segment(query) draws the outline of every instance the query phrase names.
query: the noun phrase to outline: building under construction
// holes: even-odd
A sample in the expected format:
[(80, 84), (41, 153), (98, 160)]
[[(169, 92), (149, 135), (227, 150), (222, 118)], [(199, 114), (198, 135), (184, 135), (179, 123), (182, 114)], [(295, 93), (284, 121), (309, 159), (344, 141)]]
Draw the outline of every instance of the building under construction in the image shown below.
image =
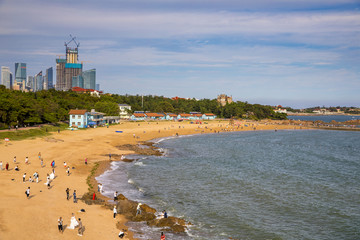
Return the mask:
[[(58, 58), (56, 60), (56, 90), (60, 90), (64, 91), (71, 90), (72, 86), (72, 80), (73, 78), (82, 74), (82, 63), (78, 63), (78, 48), (80, 44), (75, 41), (75, 37), (72, 37), (70, 34), (71, 39), (68, 43), (65, 42), (66, 52), (66, 59)], [(72, 48), (68, 45), (72, 42), (75, 44), (76, 48)]]

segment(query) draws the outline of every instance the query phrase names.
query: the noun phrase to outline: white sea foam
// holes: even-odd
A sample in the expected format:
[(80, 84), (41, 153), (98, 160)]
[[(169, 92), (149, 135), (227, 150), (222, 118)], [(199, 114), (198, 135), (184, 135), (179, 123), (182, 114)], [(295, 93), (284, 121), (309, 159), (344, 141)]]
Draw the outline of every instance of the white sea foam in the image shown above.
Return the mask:
[(144, 162), (137, 162), (133, 165), (141, 166), (145, 166), (146, 165), (142, 163)]

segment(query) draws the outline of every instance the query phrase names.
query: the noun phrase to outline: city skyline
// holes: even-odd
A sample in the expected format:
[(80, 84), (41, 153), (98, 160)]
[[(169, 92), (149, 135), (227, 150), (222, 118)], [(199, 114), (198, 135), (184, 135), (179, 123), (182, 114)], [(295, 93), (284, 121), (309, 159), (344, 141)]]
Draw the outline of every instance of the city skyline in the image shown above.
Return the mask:
[(56, 70), (55, 61), (56, 55), (64, 54), (64, 44), (72, 33), (80, 43), (78, 60), (86, 62), (87, 69), (96, 68), (97, 81), (105, 92), (120, 94), (161, 95), (168, 97), (214, 98), (221, 93), (233, 96), (233, 100), (270, 105), (279, 105), (300, 108), (319, 106), (349, 106), (360, 107), (360, 98), (358, 93), (360, 89), (360, 25), (359, 2), (355, 0), (346, 0), (314, 1), (306, 0), (293, 3), (283, 0), (266, 1), (260, 0), (251, 2), (230, 0), (220, 1), (189, 0), (167, 2), (159, 0), (147, 1), (82, 1), (71, 2), (66, 0), (62, 2), (5, 0), (0, 2), (0, 65), (9, 67), (14, 74), (14, 63), (19, 62), (27, 63), (27, 74), (33, 76), (41, 70), (51, 67)]

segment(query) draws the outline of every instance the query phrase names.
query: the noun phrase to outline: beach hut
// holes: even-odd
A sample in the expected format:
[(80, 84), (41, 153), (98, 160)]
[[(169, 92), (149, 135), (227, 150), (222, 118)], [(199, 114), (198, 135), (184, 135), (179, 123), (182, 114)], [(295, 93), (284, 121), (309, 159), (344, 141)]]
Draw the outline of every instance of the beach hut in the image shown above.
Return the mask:
[(192, 119), (192, 115), (191, 114), (181, 113), (183, 114), (179, 114), (177, 117), (178, 120), (191, 120)]
[(165, 119), (165, 115), (164, 114), (156, 113), (145, 113), (146, 117), (151, 120), (163, 120)]
[(146, 119), (146, 115), (143, 113), (134, 113), (130, 118), (130, 120), (137, 121), (142, 121)]
[(205, 120), (212, 120), (216, 118), (216, 115), (215, 115), (211, 113), (206, 113), (202, 115), (202, 119)]
[(173, 113), (166, 113), (165, 115), (165, 119), (168, 120), (176, 120), (178, 115)]

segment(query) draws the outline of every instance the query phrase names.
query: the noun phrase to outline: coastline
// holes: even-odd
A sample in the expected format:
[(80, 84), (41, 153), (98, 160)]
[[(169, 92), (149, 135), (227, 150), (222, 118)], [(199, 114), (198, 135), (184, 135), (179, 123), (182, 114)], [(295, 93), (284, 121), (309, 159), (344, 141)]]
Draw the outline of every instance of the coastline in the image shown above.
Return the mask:
[[(100, 175), (109, 168), (108, 154), (111, 153), (114, 157), (134, 153), (128, 149), (118, 149), (117, 146), (126, 144), (135, 145), (141, 142), (177, 135), (183, 135), (235, 131), (258, 130), (291, 129), (298, 128), (292, 125), (284, 124), (280, 121), (263, 121), (259, 122), (241, 121), (241, 126), (228, 126), (229, 121), (222, 121), (214, 120), (202, 125), (190, 124), (186, 122), (127, 122), (105, 128), (90, 129), (83, 131), (65, 131), (59, 134), (53, 133), (51, 142), (48, 138), (39, 138), (12, 142), (7, 146), (1, 143), (0, 148), (4, 162), (10, 162), (10, 171), (2, 171), (0, 176), (1, 182), (0, 192), (3, 196), (0, 200), (0, 234), (3, 239), (15, 239), (28, 237), (29, 232), (36, 239), (48, 239), (49, 234), (55, 239), (73, 239), (77, 238), (74, 230), (65, 230), (63, 234), (57, 232), (56, 226), (59, 216), (64, 217), (64, 224), (68, 225), (70, 216), (72, 212), (83, 219), (83, 223), (86, 228), (85, 234), (87, 239), (97, 239), (103, 237), (111, 238), (118, 235), (117, 221), (121, 223), (119, 227), (123, 229), (126, 222), (125, 217), (118, 214), (115, 222), (112, 216), (112, 212), (100, 205), (88, 205), (80, 201), (76, 204), (66, 200), (65, 193), (66, 187), (77, 190), (79, 197), (88, 192), (87, 180), (95, 164), (99, 164), (95, 175)], [(51, 171), (50, 164), (51, 160), (56, 160), (56, 177), (52, 184), (52, 188), (47, 190), (44, 184), (46, 174)], [(22, 175), (25, 170), (30, 175), (37, 170), (40, 174), (40, 183), (22, 183)], [(21, 169), (18, 173), (13, 170), (14, 166), (11, 160), (16, 155)], [(62, 165), (65, 160), (71, 167), (71, 176), (66, 176), (65, 170)], [(31, 186), (32, 196), (28, 201), (24, 195), (25, 187)], [(37, 158), (38, 151), (42, 154), (46, 166), (41, 168)], [(33, 215), (41, 220), (35, 225), (28, 225), (33, 219)], [(30, 157), (30, 165), (25, 165), (23, 161), (26, 155)], [(128, 232), (125, 239), (132, 239), (132, 233)], [(117, 129), (125, 130), (122, 134), (114, 133)], [(84, 158), (88, 159), (88, 165), (84, 164)], [(77, 212), (81, 209), (86, 209), (85, 213)], [(104, 202), (108, 199), (104, 197)]]

